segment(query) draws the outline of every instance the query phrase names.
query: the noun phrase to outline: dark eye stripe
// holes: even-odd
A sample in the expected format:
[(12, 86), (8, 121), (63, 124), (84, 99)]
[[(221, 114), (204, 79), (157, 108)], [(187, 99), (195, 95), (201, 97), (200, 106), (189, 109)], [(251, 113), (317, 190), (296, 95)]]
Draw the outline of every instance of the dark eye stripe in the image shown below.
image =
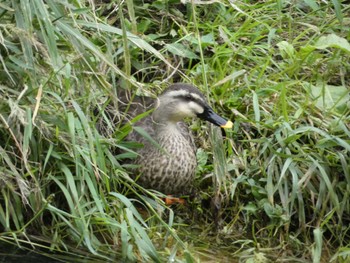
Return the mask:
[(179, 99), (185, 100), (188, 101), (193, 101), (197, 102), (201, 101), (197, 98), (191, 95), (191, 93), (187, 93), (189, 94), (183, 94), (175, 96), (174, 97), (174, 98)]
[(195, 101), (196, 99), (192, 96), (189, 94), (185, 95), (182, 97), (186, 100), (191, 101)]

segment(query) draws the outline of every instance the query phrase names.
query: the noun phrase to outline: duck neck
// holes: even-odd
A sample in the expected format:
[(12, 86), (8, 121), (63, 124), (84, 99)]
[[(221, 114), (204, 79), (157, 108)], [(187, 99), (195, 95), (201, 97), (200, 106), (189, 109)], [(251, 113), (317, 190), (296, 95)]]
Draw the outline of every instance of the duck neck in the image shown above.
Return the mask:
[(158, 135), (163, 134), (167, 134), (170, 136), (174, 134), (178, 134), (180, 131), (178, 127), (178, 121), (164, 120), (160, 120), (154, 119), (153, 122), (154, 128), (156, 132)]
[(163, 114), (158, 114), (160, 115), (153, 115), (153, 125), (156, 136), (158, 138), (166, 139), (167, 137), (171, 137), (176, 136), (181, 133), (178, 126), (178, 121), (168, 119), (165, 115), (165, 118)]

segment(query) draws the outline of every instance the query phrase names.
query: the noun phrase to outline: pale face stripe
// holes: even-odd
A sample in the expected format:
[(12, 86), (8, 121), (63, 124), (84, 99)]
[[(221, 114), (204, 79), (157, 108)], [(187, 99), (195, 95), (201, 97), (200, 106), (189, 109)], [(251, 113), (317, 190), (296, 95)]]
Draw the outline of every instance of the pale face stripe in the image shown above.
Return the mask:
[(193, 101), (192, 101), (188, 103), (188, 105), (192, 111), (196, 113), (197, 114), (202, 114), (204, 112), (204, 108), (200, 105), (197, 103)]

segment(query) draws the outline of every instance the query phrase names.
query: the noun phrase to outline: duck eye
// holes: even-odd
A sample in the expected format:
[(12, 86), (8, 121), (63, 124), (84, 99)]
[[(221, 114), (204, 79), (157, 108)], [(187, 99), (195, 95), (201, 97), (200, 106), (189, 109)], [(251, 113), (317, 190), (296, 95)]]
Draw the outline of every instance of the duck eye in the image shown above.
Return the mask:
[(185, 95), (185, 99), (188, 100), (192, 100), (192, 96), (190, 94), (186, 94), (188, 95)]

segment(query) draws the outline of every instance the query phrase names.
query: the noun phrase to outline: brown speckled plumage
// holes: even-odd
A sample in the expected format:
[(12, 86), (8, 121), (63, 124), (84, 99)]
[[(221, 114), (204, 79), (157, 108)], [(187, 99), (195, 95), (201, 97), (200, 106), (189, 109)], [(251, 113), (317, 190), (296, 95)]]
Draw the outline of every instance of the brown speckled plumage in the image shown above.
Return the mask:
[[(195, 144), (187, 126), (182, 120), (186, 117), (198, 117), (209, 121), (219, 126), (225, 124), (226, 120), (215, 114), (206, 102), (202, 93), (196, 88), (190, 85), (181, 83), (172, 85), (167, 89), (153, 102), (143, 98), (138, 98), (134, 100), (129, 109), (129, 117), (132, 118), (151, 108), (155, 108), (152, 113), (134, 124), (148, 133), (156, 143), (152, 142), (134, 130), (126, 137), (126, 140), (139, 142), (144, 146), (137, 151), (138, 157), (131, 162), (137, 165), (137, 170), (133, 171), (138, 183), (147, 188), (156, 190), (165, 194), (185, 194), (190, 192), (195, 174), (197, 165)], [(125, 110), (123, 102), (118, 110)]]
[(156, 124), (154, 124), (153, 137), (157, 142), (159, 146), (152, 145), (149, 141), (145, 140), (144, 138), (140, 140), (145, 146), (137, 152), (139, 155), (134, 163), (139, 165), (138, 171), (140, 175), (138, 182), (146, 188), (150, 188), (168, 194), (186, 194), (190, 189), (195, 173), (197, 164), (196, 157), (196, 148), (188, 132), (184, 128), (179, 127), (185, 124), (179, 123), (170, 130), (165, 130), (166, 128), (160, 127)]

